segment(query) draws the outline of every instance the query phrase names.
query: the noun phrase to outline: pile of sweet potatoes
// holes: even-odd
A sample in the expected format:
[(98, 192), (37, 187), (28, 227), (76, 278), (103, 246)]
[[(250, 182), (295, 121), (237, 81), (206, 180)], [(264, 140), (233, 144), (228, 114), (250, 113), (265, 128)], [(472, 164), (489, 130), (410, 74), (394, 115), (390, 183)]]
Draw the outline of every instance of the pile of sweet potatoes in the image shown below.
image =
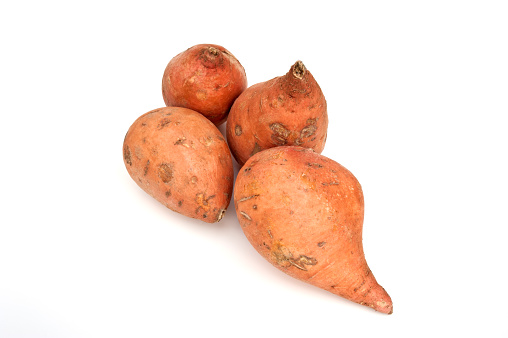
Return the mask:
[[(167, 107), (156, 109), (140, 116), (129, 128), (123, 144), (123, 159), (128, 172), (139, 187), (168, 208), (184, 215), (210, 223), (220, 221), (233, 197), (238, 220), (249, 242), (265, 259), (286, 274), (383, 313), (391, 314), (393, 310), (391, 298), (377, 282), (366, 262), (362, 244), (364, 205), (362, 189), (354, 175), (338, 163), (320, 154), (325, 146), (328, 124), (327, 105), (323, 92), (310, 72), (301, 61), (297, 61), (285, 75), (247, 87), (246, 71), (232, 53), (219, 45), (201, 44), (190, 48), (171, 59), (164, 72), (162, 83), (162, 94)], [(233, 194), (234, 175), (231, 153), (242, 167), (237, 176)], [(226, 121), (227, 141), (216, 127)]]

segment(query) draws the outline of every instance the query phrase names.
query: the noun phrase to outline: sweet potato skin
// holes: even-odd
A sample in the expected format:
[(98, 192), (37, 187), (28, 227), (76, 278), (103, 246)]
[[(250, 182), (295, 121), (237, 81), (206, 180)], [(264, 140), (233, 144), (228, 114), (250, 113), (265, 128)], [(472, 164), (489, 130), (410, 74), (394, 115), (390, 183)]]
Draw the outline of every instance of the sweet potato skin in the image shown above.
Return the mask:
[(336, 162), (311, 150), (300, 147), (276, 147), (259, 153), (250, 158), (238, 174), (235, 185), (234, 200), (237, 215), (243, 230), (248, 240), (263, 257), (280, 270), (293, 277), (384, 313), (392, 313), (393, 309), (391, 298), (375, 279), (365, 260), (362, 242), (362, 232), (364, 212), (364, 200), (361, 186), (352, 173)]
[(249, 157), (262, 150), (278, 146), (289, 146), (293, 145), (311, 148), (320, 154), (325, 146), (328, 125), (327, 104), (323, 93), (311, 73), (305, 67), (301, 61), (297, 61), (291, 68), (287, 74), (265, 82), (256, 84), (248, 88), (237, 98), (229, 114), (226, 127), (228, 144), (237, 162), (242, 166)]
[(153, 110), (139, 117), (131, 126), (126, 135), (123, 146), (123, 159), (128, 172), (134, 181), (146, 192), (168, 208), (189, 217), (196, 218), (208, 223), (216, 222), (221, 219), (230, 202), (233, 185), (233, 172), (232, 159), (226, 142), (219, 130), (208, 120), (199, 113), (185, 108), (167, 107)]
[(247, 88), (247, 80), (245, 70), (238, 60), (224, 47), (212, 44), (201, 44), (192, 47), (174, 57), (168, 64), (165, 70), (162, 81), (162, 93), (166, 106), (186, 107), (202, 114), (217, 125), (222, 124), (226, 119), (234, 100)]

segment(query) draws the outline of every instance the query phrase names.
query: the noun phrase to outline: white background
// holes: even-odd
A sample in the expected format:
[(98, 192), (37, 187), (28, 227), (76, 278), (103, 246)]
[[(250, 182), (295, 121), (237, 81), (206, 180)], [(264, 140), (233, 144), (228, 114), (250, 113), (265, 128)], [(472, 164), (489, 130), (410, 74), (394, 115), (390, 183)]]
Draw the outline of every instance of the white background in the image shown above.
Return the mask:
[[(465, 336), (508, 337), (507, 319), (508, 151), (508, 4), (504, 1), (345, 1), (322, 3), (318, 1), (160, 1), (85, 1), (4, 1), (0, 6), (0, 145), (1, 208), (0, 217), (0, 337), (424, 337)], [(262, 259), (243, 236), (232, 204), (220, 224), (208, 224), (173, 213), (144, 193), (129, 177), (122, 161), (122, 142), (127, 129), (139, 115), (162, 106), (161, 77), (167, 62), (178, 53), (198, 43), (216, 43), (229, 49), (245, 67), (250, 85), (285, 74), (296, 60), (302, 60), (320, 85), (328, 101), (329, 137), (323, 154), (350, 168), (363, 186), (366, 204), (364, 247), (371, 270), (393, 299), (395, 312), (389, 317), (288, 277)]]

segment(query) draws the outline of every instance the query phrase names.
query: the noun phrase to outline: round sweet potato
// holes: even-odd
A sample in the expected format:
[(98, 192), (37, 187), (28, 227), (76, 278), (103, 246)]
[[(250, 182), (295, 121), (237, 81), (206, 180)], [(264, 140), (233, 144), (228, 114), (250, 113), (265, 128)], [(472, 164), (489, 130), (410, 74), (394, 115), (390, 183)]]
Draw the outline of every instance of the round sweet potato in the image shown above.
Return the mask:
[(286, 75), (275, 78), (266, 82), (256, 84), (250, 87), (239, 96), (231, 109), (227, 122), (227, 140), (233, 155), (239, 164), (243, 165), (248, 158), (259, 151), (273, 147), (295, 145), (310, 148), (319, 153), (323, 150), (326, 140), (328, 121), (326, 100), (319, 86), (312, 75), (301, 61), (297, 61)]
[(364, 213), (364, 200), (361, 186), (352, 173), (336, 162), (311, 150), (300, 147), (278, 147), (260, 152), (249, 159), (239, 173), (235, 184), (234, 197), (236, 212), (243, 230), (248, 240), (263, 257), (276, 267), (291, 276), (378, 311), (390, 314), (393, 309), (391, 298), (375, 279), (365, 260), (362, 242), (362, 233)]
[(245, 70), (238, 60), (227, 50), (223, 47), (211, 44), (201, 44), (192, 47), (174, 57), (168, 64), (165, 70), (162, 81), (162, 93), (166, 105), (189, 108), (202, 114), (217, 125), (222, 124), (226, 119), (234, 100), (247, 88), (247, 82)]
[(147, 193), (170, 209), (184, 215), (210, 223), (217, 222), (222, 218), (231, 198), (233, 183), (233, 174), (232, 158), (225, 140), (217, 127), (200, 114), (189, 109), (176, 107), (168, 107), (153, 110), (139, 117), (132, 125), (126, 135), (123, 146), (124, 163), (132, 179)]

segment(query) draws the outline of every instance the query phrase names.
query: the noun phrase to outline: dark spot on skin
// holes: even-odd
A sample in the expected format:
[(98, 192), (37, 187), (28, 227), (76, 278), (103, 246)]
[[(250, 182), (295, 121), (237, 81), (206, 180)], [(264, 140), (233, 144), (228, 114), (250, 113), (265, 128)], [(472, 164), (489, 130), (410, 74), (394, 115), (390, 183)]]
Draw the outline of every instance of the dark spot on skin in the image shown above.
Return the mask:
[[(309, 119), (306, 121), (307, 125), (301, 130), (299, 138), (295, 140), (295, 144), (300, 145), (304, 142), (303, 139), (311, 136), (314, 135), (317, 129), (316, 122), (317, 122), (317, 118), (313, 119)], [(313, 140), (315, 139), (314, 137)]]
[(322, 242), (317, 243), (318, 247), (322, 247), (327, 243), (324, 241)]
[(143, 127), (147, 125), (146, 123), (143, 123), (141, 124)]
[(180, 200), (178, 203), (178, 206), (181, 207), (183, 202), (183, 201)]
[(164, 118), (160, 120), (158, 125), (157, 128), (160, 129), (161, 129), (165, 127), (172, 122), (171, 121), (169, 118)]
[(144, 168), (144, 176), (146, 176), (149, 168), (150, 161), (148, 159), (147, 162)]
[(253, 198), (255, 198), (259, 196), (259, 194), (254, 194), (256, 195), (252, 195), (250, 196), (244, 197), (238, 200), (238, 203), (243, 202), (249, 200)]
[(326, 182), (321, 184), (324, 186), (336, 185), (340, 185), (340, 183), (338, 182), (330, 182), (326, 183)]
[(173, 144), (176, 145), (182, 145), (188, 148), (189, 146), (186, 142), (186, 138), (184, 137), (180, 138)]
[(245, 169), (244, 168), (244, 172), (248, 172), (253, 168), (249, 167)]
[(290, 134), (290, 132), (283, 124), (279, 123), (271, 123), (270, 128), (273, 132), (271, 136), (271, 138), (274, 143), (275, 144), (279, 146), (285, 145)]
[(235, 128), (235, 135), (238, 136), (242, 135), (242, 129), (240, 125), (236, 125)]
[(173, 171), (170, 164), (164, 163), (162, 163), (158, 168), (158, 174), (159, 178), (164, 182), (162, 183), (169, 183), (173, 177)]
[(304, 127), (301, 132), (300, 137), (303, 138), (307, 138), (314, 134), (315, 134), (316, 130), (317, 130), (317, 126), (315, 125), (311, 125)]
[(203, 214), (203, 218), (207, 218), (207, 214)]
[(357, 292), (358, 288), (359, 289), (365, 284), (366, 280), (364, 279), (360, 285), (358, 287), (354, 288), (354, 292)]
[(252, 209), (253, 207), (253, 209), (257, 209), (257, 205), (253, 205)]
[(132, 165), (131, 154), (130, 150), (128, 146), (124, 146), (124, 159), (126, 163), (130, 166)]
[(256, 142), (254, 146), (254, 148), (251, 154), (251, 156), (252, 156), (259, 152), (260, 150), (261, 152), (261, 148), (257, 142)]
[(307, 164), (309, 167), (313, 167), (322, 168), (323, 166), (321, 164), (317, 163), (309, 163), (311, 162), (307, 163)]
[(143, 138), (142, 141), (144, 143), (146, 143), (146, 138)]
[(165, 196), (167, 197), (171, 196), (171, 192), (172, 191), (168, 190), (165, 192)]

